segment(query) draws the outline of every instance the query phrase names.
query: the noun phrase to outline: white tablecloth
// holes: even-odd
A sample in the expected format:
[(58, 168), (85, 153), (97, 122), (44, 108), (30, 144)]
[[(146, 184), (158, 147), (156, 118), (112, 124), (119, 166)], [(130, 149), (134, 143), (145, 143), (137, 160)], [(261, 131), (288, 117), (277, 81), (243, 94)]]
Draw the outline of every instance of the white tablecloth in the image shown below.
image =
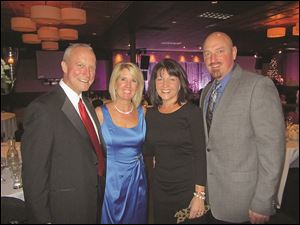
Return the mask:
[[(13, 182), (11, 178), (9, 169), (7, 168), (5, 168), (1, 173), (1, 178), (2, 176), (5, 180), (6, 181), (1, 181), (1, 197), (5, 197), (3, 196), (18, 198), (24, 201), (24, 197), (23, 190), (22, 188), (18, 189), (13, 189)], [(8, 146), (6, 142), (2, 142), (4, 143), (1, 143), (1, 157), (5, 157), (6, 159), (6, 155), (8, 148)], [(21, 159), (20, 148), (20, 142), (16, 142), (16, 145), (15, 145)]]
[(299, 160), (299, 140), (297, 141), (288, 141), (286, 145), (286, 150), (284, 166), (281, 178), (277, 196), (277, 208), (279, 209), (281, 206), (283, 194), (287, 178), (290, 166), (297, 160)]
[(24, 196), (23, 189), (21, 188), (17, 189), (13, 189), (13, 182), (10, 176), (10, 172), (8, 168), (6, 168), (2, 171), (1, 175), (5, 180), (6, 181), (1, 181), (1, 197), (5, 197), (4, 196), (8, 197), (12, 197), (20, 199), (24, 201)]

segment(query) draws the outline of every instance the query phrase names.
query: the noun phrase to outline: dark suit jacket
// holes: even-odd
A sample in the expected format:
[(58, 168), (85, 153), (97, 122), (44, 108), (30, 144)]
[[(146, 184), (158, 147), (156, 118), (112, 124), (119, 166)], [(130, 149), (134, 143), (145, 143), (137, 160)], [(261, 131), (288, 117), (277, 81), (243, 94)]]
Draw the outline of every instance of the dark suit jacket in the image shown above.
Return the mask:
[[(22, 140), (23, 180), (24, 192), (26, 204), (31, 222), (36, 223), (94, 223), (98, 223), (99, 205), (96, 200), (99, 196), (98, 178), (97, 171), (98, 161), (91, 142), (83, 124), (77, 112), (61, 87), (59, 86), (54, 91), (46, 94), (31, 103), (25, 112), (24, 125), (24, 134)], [(83, 99), (95, 122), (99, 128), (100, 126), (92, 106), (84, 99)]]

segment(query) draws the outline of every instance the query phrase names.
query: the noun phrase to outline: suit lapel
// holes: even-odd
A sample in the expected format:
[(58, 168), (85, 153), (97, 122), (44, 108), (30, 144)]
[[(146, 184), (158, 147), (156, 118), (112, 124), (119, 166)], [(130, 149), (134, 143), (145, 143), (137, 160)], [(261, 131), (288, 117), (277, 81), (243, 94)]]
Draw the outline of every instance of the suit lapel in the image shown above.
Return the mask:
[(101, 130), (101, 126), (97, 116), (93, 107), (88, 101), (86, 98), (86, 97), (83, 96), (82, 98), (84, 102), (87, 107), (87, 110), (89, 110), (90, 114), (96, 125), (100, 140), (102, 147), (106, 153), (106, 149), (105, 146), (104, 141)]
[(62, 110), (76, 129), (84, 138), (88, 139), (89, 137), (84, 126), (80, 117), (74, 108), (74, 107), (71, 102), (68, 98), (67, 96), (65, 99), (65, 101), (62, 107)]
[(207, 84), (207, 85), (203, 90), (201, 96), (200, 102), (200, 106), (203, 110), (205, 107), (205, 99), (213, 83), (214, 82), (211, 82)]
[(200, 108), (202, 108), (202, 112), (204, 124), (204, 128), (206, 140), (206, 144), (208, 142), (208, 138), (207, 127), (206, 118), (205, 101), (207, 94), (208, 94), (211, 87), (213, 83), (214, 82), (210, 82), (204, 89), (201, 95), (200, 104)]
[(87, 109), (89, 112), (96, 125), (96, 126), (99, 131), (100, 125), (100, 124), (97, 118), (97, 116), (93, 107), (89, 102), (86, 97), (82, 96), (82, 98), (87, 108)]
[(213, 120), (217, 120), (218, 118), (222, 118), (222, 115), (230, 103), (236, 93), (237, 88), (240, 82), (240, 79), (241, 69), (237, 64), (236, 67), (234, 71), (231, 79), (228, 83), (221, 98), (215, 111), (213, 116)]
[[(82, 137), (83, 141), (85, 141), (91, 148), (91, 154), (88, 154), (92, 161), (97, 161), (97, 157), (91, 142), (90, 139), (90, 138), (83, 124), (81, 119), (76, 110), (67, 96), (61, 87), (60, 88), (60, 95), (62, 99), (62, 105), (61, 109), (68, 119), (79, 133)], [(86, 151), (86, 149), (83, 149), (82, 147), (82, 149)]]

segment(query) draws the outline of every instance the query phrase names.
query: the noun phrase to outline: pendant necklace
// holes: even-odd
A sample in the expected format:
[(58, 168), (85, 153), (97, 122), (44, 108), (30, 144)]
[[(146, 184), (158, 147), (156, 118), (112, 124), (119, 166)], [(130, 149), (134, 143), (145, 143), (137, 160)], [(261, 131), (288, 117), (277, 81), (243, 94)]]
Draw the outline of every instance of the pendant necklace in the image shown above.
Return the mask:
[(131, 105), (131, 109), (129, 111), (125, 112), (117, 108), (117, 107), (114, 103), (114, 108), (120, 113), (126, 115), (130, 114), (133, 110), (134, 108), (132, 104)]

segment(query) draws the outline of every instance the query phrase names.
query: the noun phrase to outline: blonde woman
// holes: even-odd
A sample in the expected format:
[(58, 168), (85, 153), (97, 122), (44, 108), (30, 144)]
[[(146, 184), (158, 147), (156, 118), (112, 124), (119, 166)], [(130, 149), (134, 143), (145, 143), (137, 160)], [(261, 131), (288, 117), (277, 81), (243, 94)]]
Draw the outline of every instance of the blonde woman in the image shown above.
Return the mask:
[(140, 70), (135, 64), (129, 63), (120, 63), (115, 66), (110, 80), (109, 89), (112, 101), (100, 107), (96, 108), (96, 112), (101, 125), (101, 131), (106, 144), (107, 154), (106, 186), (105, 190), (101, 222), (102, 224), (147, 223), (147, 183), (143, 158), (141, 152), (141, 148), (144, 141), (146, 129), (143, 109), (140, 105), (144, 86), (143, 76)]

